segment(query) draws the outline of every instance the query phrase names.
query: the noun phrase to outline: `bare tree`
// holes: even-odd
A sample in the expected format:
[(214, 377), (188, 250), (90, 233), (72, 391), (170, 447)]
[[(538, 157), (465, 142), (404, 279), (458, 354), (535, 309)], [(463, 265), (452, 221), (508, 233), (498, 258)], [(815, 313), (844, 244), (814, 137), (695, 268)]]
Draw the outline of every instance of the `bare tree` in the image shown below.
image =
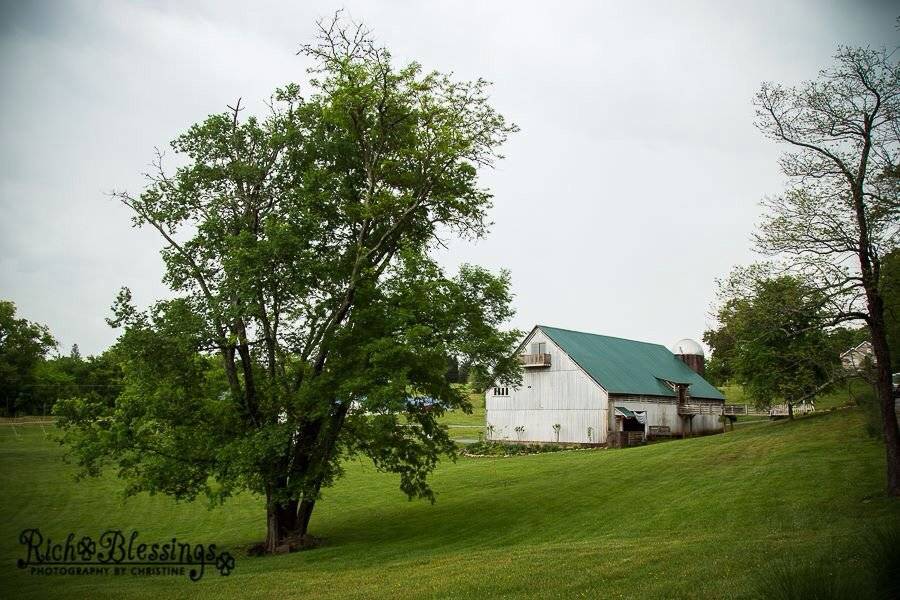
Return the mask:
[(900, 438), (892, 395), (890, 352), (886, 337), (884, 301), (880, 285), (882, 256), (897, 246), (899, 225), (898, 158), (900, 151), (900, 65), (888, 50), (839, 47), (833, 66), (820, 72), (817, 79), (792, 88), (765, 82), (755, 98), (757, 126), (768, 138), (790, 146), (779, 162), (789, 182), (787, 192), (764, 202), (767, 212), (755, 242), (760, 252), (783, 259), (788, 267), (814, 280), (827, 299), (832, 324), (850, 321), (865, 321), (871, 335), (877, 376), (876, 389), (880, 401), (887, 458), (887, 482), (890, 495), (900, 495)]

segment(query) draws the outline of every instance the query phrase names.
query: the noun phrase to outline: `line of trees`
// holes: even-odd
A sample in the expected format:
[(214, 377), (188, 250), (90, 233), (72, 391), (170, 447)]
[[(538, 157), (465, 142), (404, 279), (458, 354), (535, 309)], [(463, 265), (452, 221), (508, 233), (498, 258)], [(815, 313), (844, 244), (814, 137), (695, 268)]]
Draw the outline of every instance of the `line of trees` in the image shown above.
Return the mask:
[(112, 352), (106, 352), (98, 356), (82, 357), (76, 343), (68, 355), (58, 353), (59, 346), (47, 326), (17, 316), (17, 309), (13, 302), (0, 299), (0, 403), (0, 410), (5, 416), (34, 415), (49, 415), (58, 399), (80, 396), (90, 397), (112, 405), (121, 385), (121, 370)]
[[(12, 301), (0, 300), (0, 414), (9, 417), (28, 415), (50, 415), (58, 399), (91, 396), (111, 406), (122, 387), (122, 370), (114, 347), (96, 356), (83, 356), (75, 343), (68, 354), (59, 353), (59, 345), (47, 326), (17, 316), (17, 308)], [(446, 359), (447, 368), (445, 376), (448, 383), (481, 385), (467, 360), (450, 354)]]

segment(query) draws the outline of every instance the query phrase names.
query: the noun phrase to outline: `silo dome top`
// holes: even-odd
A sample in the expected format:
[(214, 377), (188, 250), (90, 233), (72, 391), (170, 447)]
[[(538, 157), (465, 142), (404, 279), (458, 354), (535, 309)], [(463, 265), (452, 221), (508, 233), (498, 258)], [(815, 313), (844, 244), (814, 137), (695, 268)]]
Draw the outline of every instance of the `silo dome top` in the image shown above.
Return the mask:
[(694, 355), (705, 356), (705, 353), (702, 347), (696, 340), (685, 338), (675, 343), (672, 348), (672, 352), (677, 355)]

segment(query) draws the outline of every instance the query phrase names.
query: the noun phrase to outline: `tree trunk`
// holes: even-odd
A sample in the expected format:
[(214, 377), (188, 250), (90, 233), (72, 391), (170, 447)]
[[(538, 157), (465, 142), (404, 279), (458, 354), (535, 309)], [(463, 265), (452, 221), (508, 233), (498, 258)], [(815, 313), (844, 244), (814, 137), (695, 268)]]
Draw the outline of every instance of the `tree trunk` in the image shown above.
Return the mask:
[(284, 504), (280, 504), (272, 499), (272, 492), (267, 492), (267, 534), (265, 544), (265, 553), (272, 553), (285, 551), (284, 547), (290, 538), (297, 535), (298, 518), (298, 500), (292, 500)]
[(316, 502), (315, 498), (305, 498), (299, 502), (299, 509), (297, 517), (297, 530), (299, 534), (305, 536), (307, 533), (310, 520)]
[(881, 410), (887, 465), (887, 488), (889, 495), (900, 496), (900, 430), (898, 426), (893, 393), (890, 350), (887, 341), (884, 322), (883, 300), (877, 292), (870, 296), (869, 306), (870, 318), (870, 330), (876, 369), (876, 379), (875, 386)]
[[(350, 406), (350, 401), (343, 403), (331, 417), (330, 427), (326, 431), (326, 438), (319, 442), (324, 446), (320, 460), (319, 468), (323, 470), (332, 457), (337, 441), (340, 430), (343, 424)], [(299, 535), (306, 536), (311, 516), (324, 480), (324, 476), (321, 472), (315, 480), (312, 490), (305, 494), (299, 505), (297, 520), (297, 531)]]
[[(866, 172), (866, 163), (871, 145), (871, 138), (867, 135), (863, 149), (859, 170), (860, 176), (853, 186), (853, 198), (857, 224), (859, 228), (859, 245), (858, 256), (869, 318), (868, 322), (876, 365), (876, 388), (882, 415), (883, 434), (886, 452), (887, 488), (888, 494), (892, 496), (900, 496), (900, 439), (893, 397), (890, 350), (887, 342), (884, 318), (884, 304), (880, 288), (880, 266), (877, 258), (873, 257), (863, 193), (863, 178)], [(871, 122), (867, 122), (867, 128), (871, 126)]]
[(793, 406), (792, 402), (788, 401), (785, 403), (787, 404), (789, 420), (793, 420), (794, 418), (793, 410)]
[(286, 484), (286, 479), (270, 484), (267, 488), (267, 535), (263, 550), (266, 553), (278, 553), (291, 551), (315, 545), (315, 540), (306, 536), (314, 507), (325, 478), (325, 471), (334, 451), (339, 433), (349, 408), (349, 402), (345, 402), (330, 418), (330, 427), (326, 427), (323, 434), (322, 420), (306, 424), (301, 440), (315, 440), (313, 447), (298, 444), (295, 451), (292, 477), (304, 477), (314, 469), (318, 473), (311, 479), (309, 488), (300, 499), (293, 499), (284, 504), (277, 503), (274, 499), (279, 486)]

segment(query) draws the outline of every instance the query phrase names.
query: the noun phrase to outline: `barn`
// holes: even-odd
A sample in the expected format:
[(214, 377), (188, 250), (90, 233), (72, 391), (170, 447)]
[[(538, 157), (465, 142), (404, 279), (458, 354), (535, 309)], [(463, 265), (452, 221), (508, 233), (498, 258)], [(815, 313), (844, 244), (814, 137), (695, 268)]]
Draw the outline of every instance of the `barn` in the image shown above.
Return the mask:
[(691, 339), (677, 342), (674, 353), (662, 345), (539, 325), (533, 328), (518, 349), (524, 372), (521, 387), (504, 386), (497, 382), (485, 392), (487, 439), (523, 442), (598, 444), (620, 444), (623, 440), (661, 436), (680, 436), (721, 432), (724, 395), (703, 378), (704, 358), (702, 347)]

